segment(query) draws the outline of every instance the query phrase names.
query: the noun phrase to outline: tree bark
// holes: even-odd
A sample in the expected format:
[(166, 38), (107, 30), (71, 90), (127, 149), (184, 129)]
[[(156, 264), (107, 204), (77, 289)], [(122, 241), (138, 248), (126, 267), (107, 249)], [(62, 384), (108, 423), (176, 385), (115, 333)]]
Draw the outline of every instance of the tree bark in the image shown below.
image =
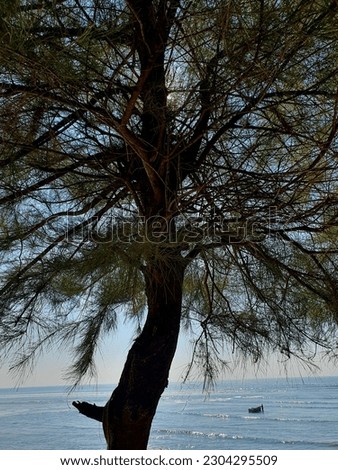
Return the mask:
[(152, 421), (160, 398), (165, 388), (168, 384), (169, 369), (176, 349), (180, 326), (181, 312), (183, 275), (184, 269), (182, 259), (175, 261), (167, 259), (163, 261), (156, 261), (147, 266), (144, 270), (148, 308), (148, 315), (143, 329), (130, 350), (118, 385), (104, 408), (103, 417), (103, 426), (108, 449), (146, 449), (148, 442)]

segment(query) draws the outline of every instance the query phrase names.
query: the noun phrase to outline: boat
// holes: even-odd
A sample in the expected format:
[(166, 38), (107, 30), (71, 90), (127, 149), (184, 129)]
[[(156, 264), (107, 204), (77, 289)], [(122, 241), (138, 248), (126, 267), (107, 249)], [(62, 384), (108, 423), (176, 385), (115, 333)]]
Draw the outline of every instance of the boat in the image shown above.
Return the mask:
[(264, 412), (264, 408), (263, 405), (260, 405), (260, 406), (249, 408), (248, 411), (250, 413), (259, 413)]

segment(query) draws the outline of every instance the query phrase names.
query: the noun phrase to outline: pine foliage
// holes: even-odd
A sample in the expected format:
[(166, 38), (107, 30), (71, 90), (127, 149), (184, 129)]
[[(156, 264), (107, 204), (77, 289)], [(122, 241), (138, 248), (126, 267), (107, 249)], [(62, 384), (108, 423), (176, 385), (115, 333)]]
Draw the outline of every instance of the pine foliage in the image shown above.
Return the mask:
[(12, 358), (12, 366), (22, 368), (36, 358), (39, 351), (56, 344), (69, 344), (73, 349), (72, 376), (76, 382), (94, 369), (95, 353), (102, 337), (117, 329), (119, 316), (128, 315), (140, 326), (148, 303), (144, 281), (144, 269), (159, 261), (170, 270), (182, 262), (185, 268), (182, 324), (193, 334), (193, 361), (199, 362), (209, 380), (236, 351), (258, 362), (265, 352), (277, 351), (309, 360), (318, 346), (337, 357), (338, 285), (337, 229), (338, 203), (338, 72), (338, 1), (269, 0), (213, 1), (64, 0), (0, 1), (0, 236), (1, 260), (0, 309), (0, 342), (4, 356)]

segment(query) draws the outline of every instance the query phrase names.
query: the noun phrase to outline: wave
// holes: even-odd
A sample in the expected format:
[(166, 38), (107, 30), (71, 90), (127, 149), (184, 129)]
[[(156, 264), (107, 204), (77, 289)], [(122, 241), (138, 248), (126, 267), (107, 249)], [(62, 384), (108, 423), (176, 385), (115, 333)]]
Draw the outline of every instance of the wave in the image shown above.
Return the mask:
[(237, 418), (241, 418), (245, 420), (263, 420), (266, 422), (284, 422), (282, 423), (289, 422), (295, 422), (307, 424), (314, 423), (319, 424), (317, 423), (326, 424), (332, 424), (332, 422), (336, 421), (335, 419), (329, 420), (325, 420), (321, 418), (315, 419), (317, 418), (308, 418), (304, 417), (300, 418), (280, 417), (266, 417), (266, 415), (258, 416), (253, 416), (243, 415), (241, 416), (237, 416)]
[(279, 422), (284, 423), (293, 423), (291, 422), (303, 423), (307, 425), (311, 423), (319, 424), (326, 424), (333, 425), (331, 424), (337, 420), (332, 414), (332, 419), (323, 419), (322, 415), (317, 418), (312, 416), (313, 417), (308, 417), (305, 415), (300, 417), (278, 416), (269, 416), (268, 412), (261, 414), (226, 413), (216, 413), (199, 411), (188, 411), (184, 409), (180, 411), (174, 411), (170, 413), (177, 415), (181, 417), (188, 416), (196, 418), (207, 418), (223, 420), (233, 420), (256, 421), (263, 421), (267, 423)]
[(219, 448), (222, 448), (222, 442), (227, 441), (242, 440), (243, 444), (248, 443), (248, 448), (267, 449), (274, 449), (293, 448), (297, 449), (318, 448), (325, 448), (338, 449), (338, 441), (319, 441), (303, 439), (281, 439), (269, 437), (255, 436), (250, 436), (243, 434), (235, 434), (211, 432), (206, 432), (193, 430), (179, 429), (158, 429), (153, 431), (152, 435), (152, 439), (159, 440), (169, 435), (182, 436), (188, 438), (185, 442), (188, 448), (190, 447), (194, 439), (213, 440), (220, 441)]
[(208, 432), (198, 431), (194, 430), (178, 429), (158, 429), (153, 431), (154, 434), (163, 435), (181, 435), (195, 437), (211, 438), (226, 439), (240, 439), (244, 437), (240, 436), (232, 436), (226, 433)]
[(229, 414), (215, 413), (203, 413), (202, 416), (207, 417), (215, 418), (226, 419), (230, 418), (230, 416)]

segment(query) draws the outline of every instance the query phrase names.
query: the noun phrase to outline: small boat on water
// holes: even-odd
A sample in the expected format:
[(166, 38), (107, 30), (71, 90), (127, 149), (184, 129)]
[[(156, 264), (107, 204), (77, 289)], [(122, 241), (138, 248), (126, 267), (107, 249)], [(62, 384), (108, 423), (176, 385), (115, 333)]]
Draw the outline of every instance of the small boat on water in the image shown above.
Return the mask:
[(264, 408), (263, 405), (261, 405), (257, 407), (249, 408), (248, 411), (250, 413), (260, 413), (264, 412)]

